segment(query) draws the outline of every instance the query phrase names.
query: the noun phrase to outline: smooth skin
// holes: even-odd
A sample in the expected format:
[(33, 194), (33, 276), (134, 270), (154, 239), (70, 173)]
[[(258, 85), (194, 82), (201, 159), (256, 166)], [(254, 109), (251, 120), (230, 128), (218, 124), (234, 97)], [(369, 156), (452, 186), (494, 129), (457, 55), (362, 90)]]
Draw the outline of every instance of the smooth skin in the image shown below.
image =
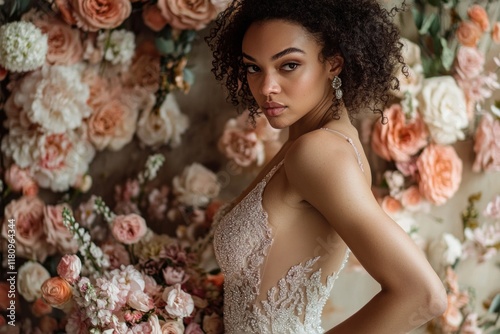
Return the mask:
[[(446, 293), (441, 281), (427, 261), (423, 253), (408, 236), (380, 207), (371, 190), (371, 173), (355, 127), (351, 124), (346, 109), (342, 108), (338, 121), (330, 118), (328, 110), (331, 105), (334, 92), (330, 84), (333, 78), (342, 71), (343, 59), (340, 55), (324, 60), (320, 54), (322, 47), (319, 42), (300, 25), (280, 20), (270, 20), (251, 24), (245, 35), (242, 44), (243, 59), (247, 72), (247, 80), (253, 96), (272, 126), (279, 129), (289, 128), (289, 137), (283, 147), (239, 199), (243, 198), (268, 171), (284, 158), (284, 167), (279, 170), (270, 181), (264, 192), (263, 204), (270, 217), (286, 217), (286, 212), (296, 212), (300, 209), (308, 222), (328, 224), (346, 244), (366, 270), (381, 286), (381, 291), (356, 313), (326, 333), (331, 334), (381, 333), (385, 334), (406, 333), (444, 312), (446, 308)], [(352, 138), (362, 157), (364, 172), (359, 168), (357, 158), (351, 145), (339, 136), (318, 128), (325, 127), (339, 131)]]

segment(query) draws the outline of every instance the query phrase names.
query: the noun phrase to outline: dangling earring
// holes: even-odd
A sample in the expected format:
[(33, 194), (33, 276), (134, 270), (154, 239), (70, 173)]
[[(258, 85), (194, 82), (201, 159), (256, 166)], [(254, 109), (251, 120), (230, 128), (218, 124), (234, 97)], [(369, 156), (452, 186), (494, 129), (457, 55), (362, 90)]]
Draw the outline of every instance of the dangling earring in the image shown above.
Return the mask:
[(343, 93), (341, 89), (340, 88), (342, 84), (340, 77), (336, 76), (335, 76), (333, 80), (331, 85), (335, 91), (335, 96), (337, 99), (341, 99), (343, 97)]

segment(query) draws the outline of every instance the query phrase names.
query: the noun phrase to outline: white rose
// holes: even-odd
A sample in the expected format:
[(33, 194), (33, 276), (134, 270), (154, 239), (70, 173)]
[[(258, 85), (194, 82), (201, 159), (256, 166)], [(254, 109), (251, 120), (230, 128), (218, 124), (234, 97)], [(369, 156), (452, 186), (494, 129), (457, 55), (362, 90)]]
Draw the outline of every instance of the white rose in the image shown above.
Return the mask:
[(466, 102), (464, 94), (452, 76), (443, 76), (425, 79), (422, 90), (419, 96), (420, 106), (420, 111), (432, 137), (435, 143), (444, 145), (451, 144), (460, 139), (464, 139), (464, 134), (462, 130), (468, 125)]
[(171, 316), (176, 317), (183, 318), (191, 315), (194, 309), (194, 302), (190, 294), (187, 293), (182, 290), (180, 284), (176, 284), (170, 287), (166, 287), (162, 295), (162, 299), (166, 302), (165, 309)]
[(41, 297), (41, 287), (44, 282), (51, 277), (48, 271), (38, 262), (28, 261), (21, 266), (18, 271), (17, 282), (17, 287), (18, 291), (28, 302), (32, 302)]
[(135, 290), (130, 293), (129, 292), (127, 304), (133, 308), (140, 311), (145, 312), (147, 312), (154, 307), (154, 305), (153, 301), (147, 294), (140, 290)]
[(462, 243), (455, 237), (451, 234), (447, 233), (443, 233), (440, 237), (435, 239), (429, 243), (427, 253), (428, 251), (428, 258), (430, 263), (434, 269), (438, 274), (444, 274), (446, 266), (454, 265), (456, 261), (460, 259), (462, 255)]
[(210, 200), (216, 197), (219, 193), (220, 189), (220, 185), (215, 174), (197, 162), (191, 165), (186, 167), (183, 171), (182, 175), (174, 177), (173, 181), (173, 191), (179, 201), (183, 204), (200, 207), (208, 204)]
[(153, 108), (155, 103), (155, 97), (151, 93), (145, 100), (146, 107), (144, 108), (137, 125), (137, 135), (142, 142), (149, 146), (156, 146), (169, 143), (174, 147), (178, 146), (181, 141), (181, 136), (187, 129), (189, 125), (189, 120), (186, 115), (181, 113), (180, 109), (173, 94), (168, 94), (165, 100), (157, 112), (153, 112)]
[(166, 321), (161, 323), (161, 334), (183, 334), (184, 332), (184, 325), (179, 321), (172, 320), (168, 320)]

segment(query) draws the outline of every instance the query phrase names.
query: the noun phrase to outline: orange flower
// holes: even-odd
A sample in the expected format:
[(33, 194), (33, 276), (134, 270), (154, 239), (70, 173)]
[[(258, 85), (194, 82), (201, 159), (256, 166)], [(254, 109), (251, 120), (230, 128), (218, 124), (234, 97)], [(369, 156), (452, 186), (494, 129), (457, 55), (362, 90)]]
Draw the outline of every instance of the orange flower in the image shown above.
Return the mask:
[(495, 43), (500, 44), (500, 22), (496, 22), (493, 27), (492, 32), (492, 39)]
[(62, 308), (71, 300), (72, 296), (72, 292), (71, 287), (68, 282), (62, 278), (58, 276), (49, 279), (44, 282), (41, 287), (42, 297), (46, 303), (54, 307), (58, 308)]
[(402, 210), (402, 205), (400, 201), (391, 196), (385, 196), (382, 201), (381, 206), (382, 208), (387, 214), (392, 215), (397, 213)]
[(476, 23), (469, 21), (462, 21), (457, 30), (456, 33), (457, 38), (460, 43), (465, 46), (475, 47), (482, 35), (481, 28)]
[(476, 4), (472, 6), (468, 9), (467, 13), (472, 22), (477, 23), (483, 32), (489, 30), (490, 24), (486, 10), (481, 6)]

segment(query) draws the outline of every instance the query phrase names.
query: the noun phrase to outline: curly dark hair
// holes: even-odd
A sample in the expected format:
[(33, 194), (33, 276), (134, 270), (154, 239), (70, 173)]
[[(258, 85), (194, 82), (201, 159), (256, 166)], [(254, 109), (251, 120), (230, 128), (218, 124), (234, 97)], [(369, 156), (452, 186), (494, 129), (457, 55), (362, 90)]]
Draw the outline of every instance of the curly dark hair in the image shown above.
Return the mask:
[[(395, 67), (401, 63), (404, 73), (408, 73), (401, 54), (402, 44), (399, 40), (400, 36), (399, 30), (391, 20), (398, 12), (404, 10), (405, 2), (401, 6), (388, 10), (384, 8), (375, 0), (235, 0), (220, 14), (205, 40), (213, 52), (212, 70), (216, 79), (224, 84), (229, 94), (227, 98), (234, 106), (242, 106), (250, 110), (250, 116), (254, 117), (258, 108), (249, 88), (242, 60), (242, 40), (251, 23), (273, 19), (280, 19), (303, 26), (322, 46), (321, 59), (327, 59), (339, 53), (344, 59), (344, 65), (340, 77), (342, 81), (343, 101), (351, 116), (364, 108), (368, 108), (383, 115), (383, 109), (389, 98), (389, 90), (399, 88), (399, 83), (395, 75)], [(340, 101), (333, 97), (332, 116), (337, 119)]]

